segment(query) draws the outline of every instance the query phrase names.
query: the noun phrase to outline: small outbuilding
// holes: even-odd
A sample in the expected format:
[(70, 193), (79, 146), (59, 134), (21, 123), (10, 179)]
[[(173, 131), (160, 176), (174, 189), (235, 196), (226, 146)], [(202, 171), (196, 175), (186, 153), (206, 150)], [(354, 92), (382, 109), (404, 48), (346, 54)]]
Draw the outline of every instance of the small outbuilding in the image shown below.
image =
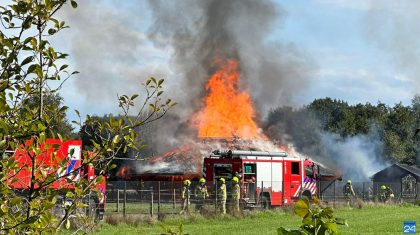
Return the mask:
[(391, 187), (394, 193), (397, 198), (417, 198), (420, 191), (420, 168), (414, 165), (410, 165), (404, 164), (394, 163), (370, 177), (373, 182), (373, 191), (376, 196), (378, 192), (381, 185), (385, 185)]

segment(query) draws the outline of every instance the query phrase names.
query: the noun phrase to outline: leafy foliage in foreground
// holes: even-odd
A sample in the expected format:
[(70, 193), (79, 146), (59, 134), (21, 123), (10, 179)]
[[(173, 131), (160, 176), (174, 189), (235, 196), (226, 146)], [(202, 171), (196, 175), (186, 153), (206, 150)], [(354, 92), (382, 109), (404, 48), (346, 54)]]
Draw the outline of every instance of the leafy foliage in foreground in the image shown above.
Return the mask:
[(339, 218), (335, 218), (333, 214), (333, 209), (330, 207), (322, 207), (318, 198), (313, 198), (313, 204), (312, 209), (309, 202), (306, 198), (303, 198), (298, 201), (295, 206), (295, 213), (302, 218), (302, 224), (299, 229), (289, 230), (282, 227), (278, 228), (277, 233), (279, 235), (295, 235), (299, 234), (312, 235), (337, 234), (340, 234), (337, 225), (344, 225), (348, 226), (346, 220)]
[[(65, 4), (69, 4), (75, 9), (78, 4), (73, 0), (13, 0), (3, 2), (0, 6), (0, 97), (0, 234), (54, 234), (64, 228), (74, 227), (83, 232), (96, 224), (92, 221), (95, 215), (96, 203), (102, 195), (95, 186), (101, 183), (109, 170), (114, 167), (111, 163), (119, 152), (138, 148), (139, 137), (134, 128), (156, 121), (176, 104), (169, 99), (162, 100), (164, 79), (149, 78), (143, 85), (145, 89), (140, 107), (133, 104), (138, 94), (120, 96), (118, 100), (124, 119), (118, 119), (111, 117), (104, 122), (100, 122), (87, 116), (84, 122), (96, 127), (98, 138), (93, 138), (92, 147), (82, 151), (82, 164), (71, 171), (66, 171), (70, 157), (63, 160), (58, 157), (59, 146), (46, 145), (48, 137), (58, 139), (62, 142), (70, 138), (71, 126), (59, 126), (67, 122), (65, 117), (68, 107), (61, 105), (61, 99), (57, 95), (64, 82), (78, 71), (70, 72), (65, 61), (68, 55), (58, 51), (53, 47), (51, 38), (69, 26), (55, 17)], [(96, 177), (76, 176), (81, 170), (91, 166), (99, 173)], [(29, 172), (25, 179), (27, 183), (17, 184), (23, 177), (18, 176), (20, 171)], [(72, 123), (82, 126), (82, 117), (76, 110), (79, 120)], [(129, 110), (137, 115), (133, 118), (128, 116)], [(61, 183), (58, 190), (53, 188), (54, 183)], [(68, 155), (75, 155), (74, 149)], [(20, 160), (18, 165), (18, 157), (26, 161)]]

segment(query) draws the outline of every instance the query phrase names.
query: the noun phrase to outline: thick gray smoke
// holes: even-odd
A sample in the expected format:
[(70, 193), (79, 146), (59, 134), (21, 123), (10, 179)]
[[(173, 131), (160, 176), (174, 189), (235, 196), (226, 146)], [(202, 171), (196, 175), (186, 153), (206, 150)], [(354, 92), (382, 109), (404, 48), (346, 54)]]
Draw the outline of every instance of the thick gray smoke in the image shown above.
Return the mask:
[(309, 75), (313, 68), (311, 60), (293, 45), (270, 40), (271, 33), (274, 29), (274, 24), (282, 20), (286, 14), (279, 6), (270, 1), (235, 0), (231, 1), (219, 0), (212, 0), (208, 1), (149, 1), (155, 21), (149, 31), (150, 38), (158, 45), (165, 46), (169, 44), (173, 47), (172, 61), (176, 71), (183, 78), (179, 80), (185, 92), (184, 102), (189, 106), (195, 108), (201, 104), (205, 82), (216, 68), (213, 61), (217, 58), (239, 60), (243, 88), (249, 89), (256, 104), (257, 110), (264, 114), (272, 107), (282, 104), (292, 104), (297, 95), (306, 88), (309, 83)]
[(340, 135), (324, 131), (319, 119), (315, 114), (308, 110), (303, 109), (295, 110), (289, 107), (282, 107), (272, 111), (269, 116), (264, 126), (265, 133), (271, 138), (276, 140), (283, 145), (293, 145), (297, 151), (306, 155), (331, 169), (332, 173), (335, 171), (341, 171), (344, 179), (350, 179), (354, 181), (369, 181), (369, 177), (386, 166), (384, 148), (384, 143), (380, 140), (382, 130), (374, 124), (370, 126), (368, 135), (359, 135), (348, 137), (341, 137)]
[(85, 108), (81, 113), (91, 113), (93, 109), (96, 114), (114, 113), (118, 110), (116, 100), (117, 94), (131, 94), (141, 92), (140, 83), (151, 76), (165, 79), (166, 94), (180, 104), (172, 113), (180, 118), (168, 118), (163, 132), (158, 131), (152, 145), (172, 147), (184, 139), (175, 135), (188, 126), (188, 120), (200, 108), (205, 91), (205, 83), (215, 70), (214, 63), (215, 57), (226, 59), (235, 59), (239, 61), (242, 78), (241, 87), (250, 91), (259, 116), (264, 116), (270, 108), (283, 104), (294, 105), (295, 99), (309, 84), (314, 63), (308, 56), (292, 44), (278, 41), (279, 36), (271, 33), (280, 26), (286, 15), (279, 5), (269, 1), (236, 0), (230, 1), (219, 0), (201, 1), (186, 0), (182, 1), (145, 1), (125, 2), (115, 1), (111, 4), (99, 3), (95, 1), (82, 1), (76, 10), (66, 8), (61, 17), (72, 27), (61, 40), (61, 44), (66, 42), (75, 67), (81, 73), (69, 84), (78, 87), (72, 90), (63, 89), (69, 93), (77, 92), (79, 98), (69, 105), (79, 109), (78, 103), (83, 103)]
[[(58, 42), (66, 44), (74, 69), (80, 72), (70, 83), (68, 87), (76, 86), (71, 97), (77, 96), (86, 108), (80, 112), (90, 114), (94, 113), (101, 115), (111, 113), (115, 114), (118, 110), (117, 95), (140, 93), (142, 95), (142, 88), (141, 83), (151, 76), (161, 79), (170, 76), (170, 70), (167, 64), (168, 54), (168, 48), (155, 48), (144, 32), (148, 28), (144, 25), (148, 15), (137, 14), (148, 5), (144, 2), (128, 2), (114, 1), (113, 5), (90, 0), (92, 1), (80, 1), (78, 9), (72, 9), (68, 5), (61, 13), (60, 19), (64, 19), (71, 28), (64, 33), (58, 35)], [(168, 78), (166, 85), (176, 87)]]

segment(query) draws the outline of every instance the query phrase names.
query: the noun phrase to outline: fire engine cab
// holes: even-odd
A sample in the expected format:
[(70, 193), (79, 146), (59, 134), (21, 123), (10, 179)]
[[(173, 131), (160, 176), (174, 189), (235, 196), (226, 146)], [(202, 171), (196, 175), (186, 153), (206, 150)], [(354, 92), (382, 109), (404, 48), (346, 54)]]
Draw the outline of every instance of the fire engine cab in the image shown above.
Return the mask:
[[(57, 177), (55, 181), (47, 187), (60, 191), (61, 193), (57, 203), (58, 209), (62, 205), (72, 203), (65, 196), (66, 192), (74, 190), (74, 182), (84, 177), (88, 182), (95, 179), (97, 174), (93, 166), (89, 164), (83, 164), (82, 144), (82, 140), (74, 140), (62, 141), (58, 139), (46, 139), (45, 143), (41, 144), (41, 153), (37, 155), (35, 164), (40, 170), (46, 174), (53, 174)], [(11, 182), (10, 187), (20, 194), (26, 195), (29, 190), (31, 183), (31, 158), (22, 145), (14, 150), (5, 151), (3, 158), (8, 157), (14, 157), (20, 170), (17, 172), (8, 172), (9, 177), (16, 179)], [(87, 204), (86, 213), (99, 219), (103, 218), (105, 206), (105, 201), (106, 179), (104, 177), (102, 182), (95, 185), (97, 193), (92, 191), (82, 200)], [(61, 162), (65, 162), (64, 167), (59, 167)], [(40, 178), (41, 176), (36, 175), (35, 178)], [(30, 139), (26, 144), (30, 144)], [(90, 153), (87, 157), (91, 157)]]
[(208, 182), (216, 182), (223, 177), (227, 182), (236, 176), (240, 179), (241, 189), (241, 198), (248, 206), (261, 205), (264, 207), (287, 205), (292, 203), (303, 197), (310, 199), (317, 193), (317, 167), (314, 162), (308, 159), (302, 159), (294, 157), (289, 157), (286, 152), (243, 151), (241, 150), (230, 150), (224, 151), (216, 150), (209, 156), (204, 158), (203, 175)]

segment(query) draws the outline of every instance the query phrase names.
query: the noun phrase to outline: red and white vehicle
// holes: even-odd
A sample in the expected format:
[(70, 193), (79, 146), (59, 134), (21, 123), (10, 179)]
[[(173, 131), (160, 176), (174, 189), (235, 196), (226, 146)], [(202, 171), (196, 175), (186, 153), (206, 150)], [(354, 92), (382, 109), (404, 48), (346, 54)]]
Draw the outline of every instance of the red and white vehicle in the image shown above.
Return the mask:
[[(60, 196), (57, 203), (59, 207), (72, 202), (65, 198), (66, 192), (74, 190), (74, 186), (73, 182), (81, 178), (85, 178), (88, 182), (96, 178), (95, 169), (91, 164), (83, 164), (82, 144), (82, 140), (74, 140), (62, 141), (58, 139), (47, 139), (40, 147), (41, 151), (36, 157), (35, 164), (42, 174), (34, 176), (40, 180), (47, 175), (54, 174), (57, 179), (53, 183), (48, 185), (48, 187), (60, 191)], [(24, 146), (20, 146), (16, 150), (10, 151), (6, 151), (4, 157), (13, 157), (17, 162), (19, 172), (8, 172), (9, 177), (14, 179), (10, 184), (11, 188), (23, 195), (29, 191), (32, 172), (31, 169), (32, 164), (30, 154), (26, 151)], [(103, 181), (95, 186), (96, 190), (92, 190), (85, 198), (85, 203), (89, 205), (86, 212), (100, 219), (103, 217), (105, 205), (106, 180), (103, 176)], [(31, 140), (26, 143), (29, 145)], [(36, 188), (41, 186), (35, 185)], [(92, 156), (91, 153), (88, 157)]]
[(223, 177), (227, 181), (233, 178), (235, 175), (239, 177), (242, 191), (241, 196), (242, 200), (248, 205), (261, 205), (265, 207), (287, 205), (292, 203), (303, 197), (312, 198), (317, 192), (317, 170), (318, 166), (312, 161), (308, 159), (302, 159), (294, 157), (289, 157), (286, 152), (245, 151), (239, 150), (220, 151), (216, 150), (208, 157), (204, 158), (203, 175), (207, 181), (217, 182), (218, 179)]

